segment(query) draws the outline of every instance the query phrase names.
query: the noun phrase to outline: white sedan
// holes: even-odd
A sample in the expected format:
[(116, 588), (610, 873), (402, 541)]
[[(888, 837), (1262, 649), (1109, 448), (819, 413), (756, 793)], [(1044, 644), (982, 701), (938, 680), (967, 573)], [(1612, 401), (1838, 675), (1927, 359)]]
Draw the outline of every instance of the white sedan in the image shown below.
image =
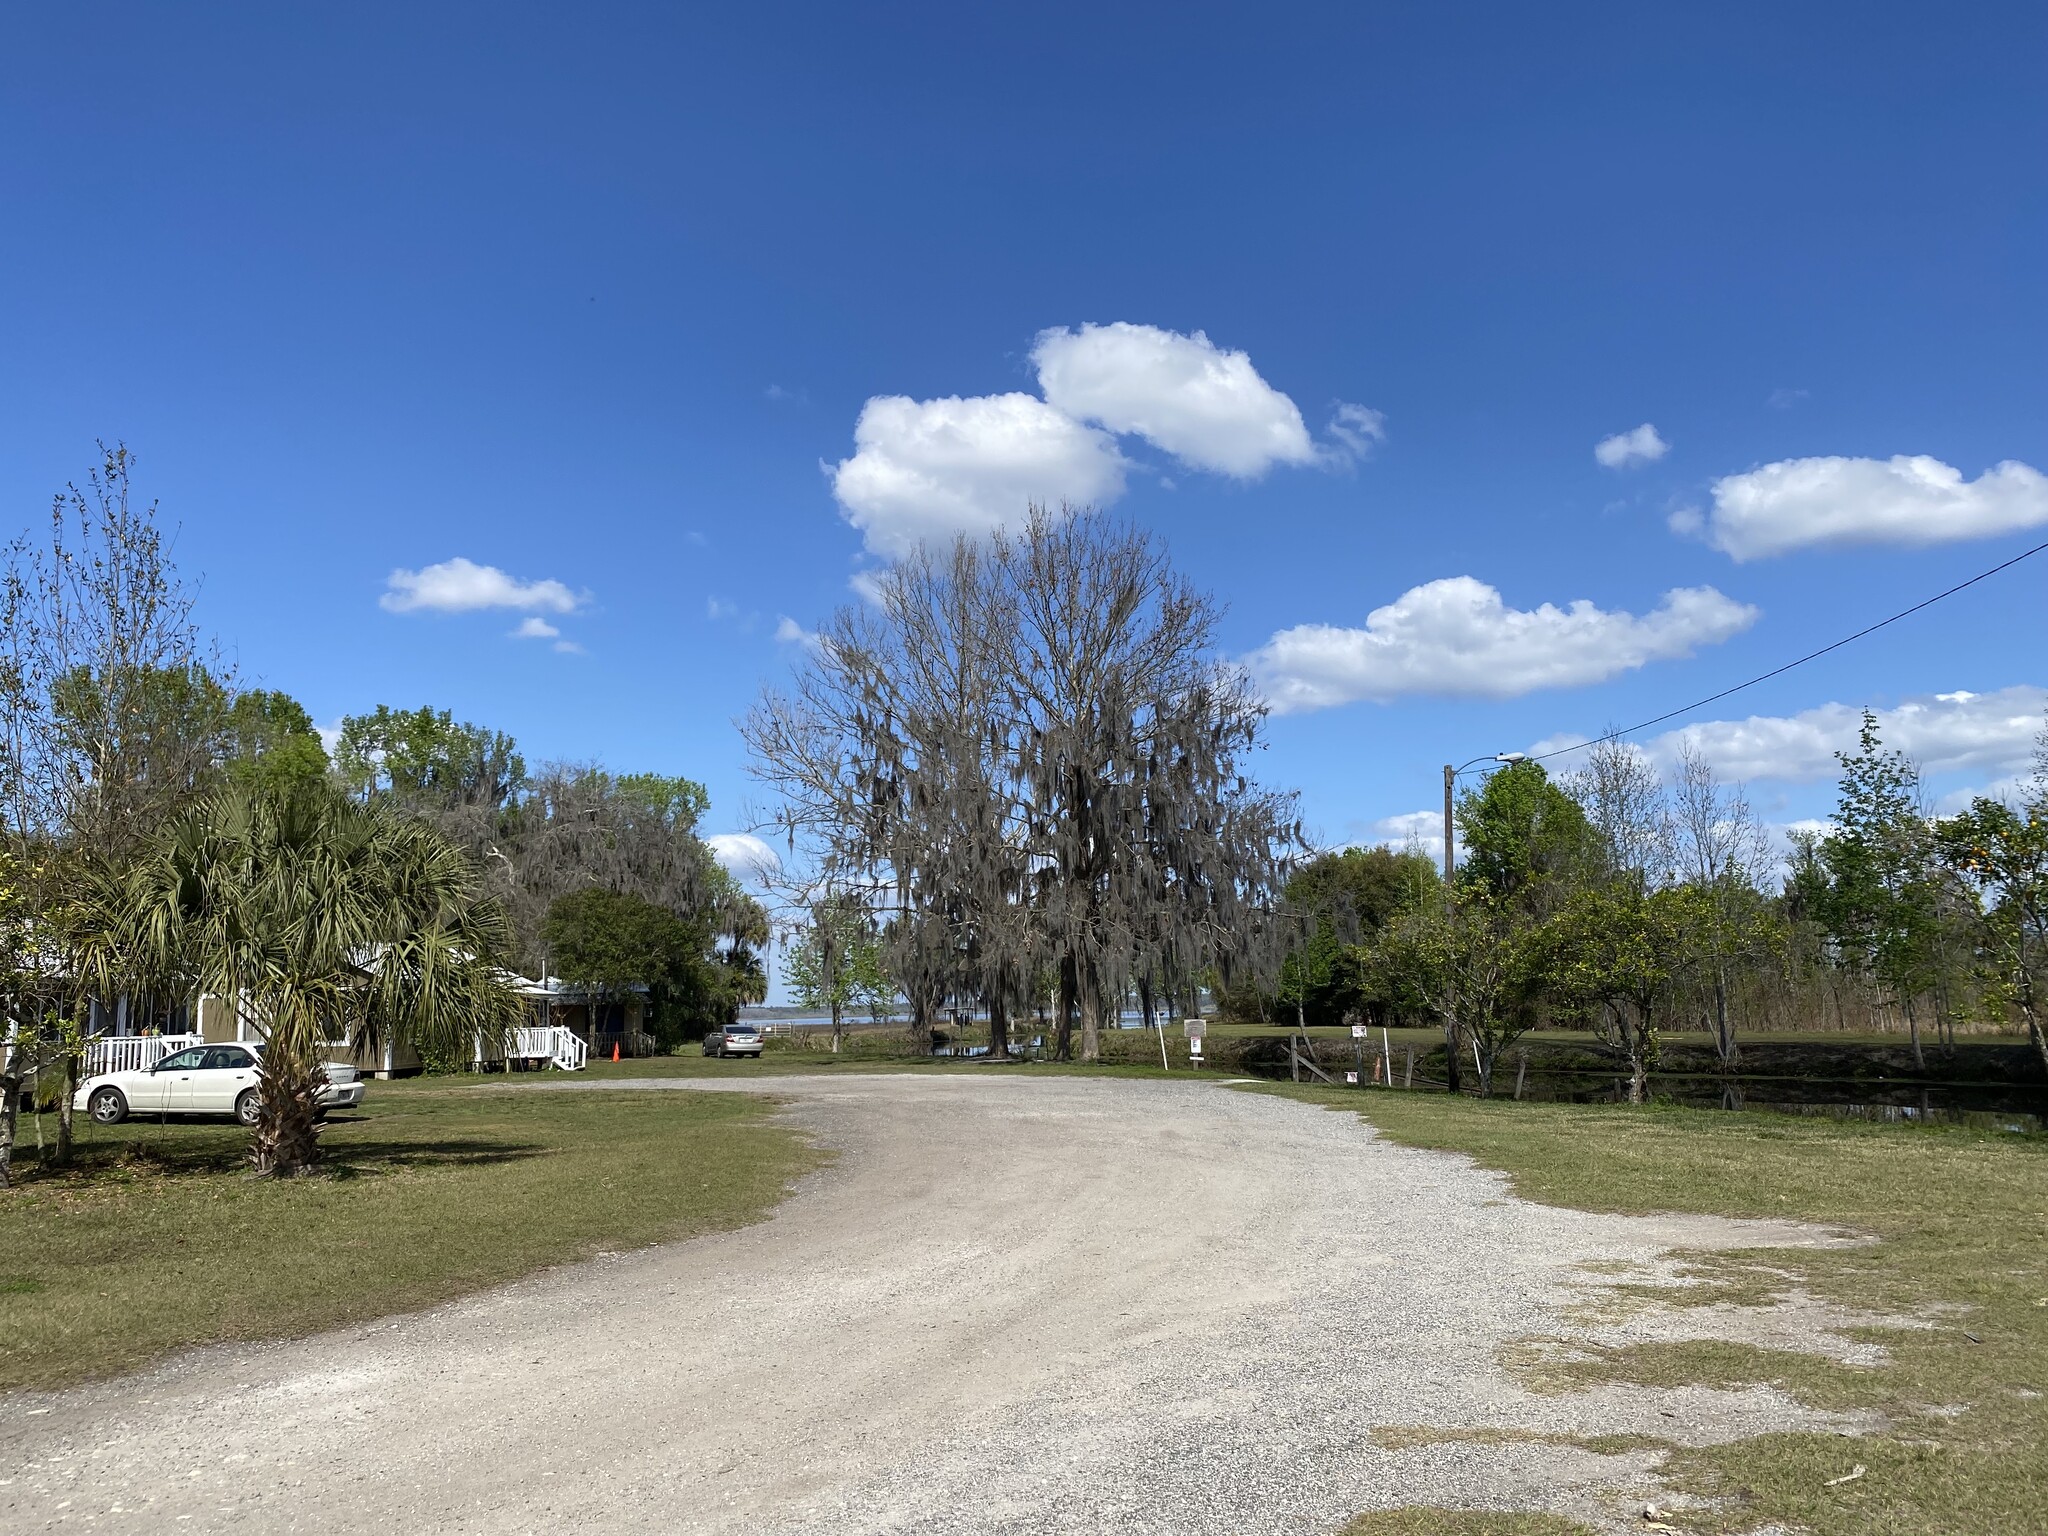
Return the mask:
[[(118, 1125), (132, 1115), (232, 1115), (244, 1125), (255, 1125), (260, 1110), (257, 1088), (260, 1046), (237, 1043), (196, 1046), (168, 1055), (149, 1068), (94, 1076), (81, 1085), (73, 1101), (74, 1110), (84, 1110), (100, 1125)], [(356, 1067), (330, 1062), (324, 1068), (326, 1080), (320, 1091), (320, 1112), (355, 1107), (362, 1102), (364, 1086)]]

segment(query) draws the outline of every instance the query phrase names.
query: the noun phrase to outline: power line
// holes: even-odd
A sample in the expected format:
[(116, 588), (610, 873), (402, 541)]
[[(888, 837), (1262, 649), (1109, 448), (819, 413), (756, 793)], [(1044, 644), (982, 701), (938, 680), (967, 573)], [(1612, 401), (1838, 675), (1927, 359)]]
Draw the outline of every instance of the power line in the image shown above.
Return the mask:
[(1532, 754), (1528, 760), (1541, 761), (1625, 737), (1692, 712), (1792, 670), (1850, 644), (1979, 583), (2048, 549), (2048, 542), (2042, 542), (1993, 567), (1852, 634), (1755, 677), (1635, 725), (1605, 733), (1597, 738), (1542, 754)]

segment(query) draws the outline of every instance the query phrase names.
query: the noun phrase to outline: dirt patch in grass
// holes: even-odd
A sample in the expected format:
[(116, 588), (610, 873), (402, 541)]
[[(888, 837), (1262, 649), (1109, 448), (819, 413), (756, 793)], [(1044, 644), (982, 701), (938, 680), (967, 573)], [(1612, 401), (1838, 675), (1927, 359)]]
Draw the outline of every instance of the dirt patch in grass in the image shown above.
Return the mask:
[(1595, 1536), (1590, 1527), (1554, 1515), (1535, 1513), (1451, 1510), (1415, 1506), (1361, 1515), (1345, 1527), (1342, 1536)]
[(0, 1203), (0, 1389), (54, 1387), (124, 1369), (190, 1344), (298, 1335), (424, 1305), (592, 1254), (731, 1228), (761, 1217), (820, 1159), (759, 1097), (733, 1095), (524, 1093), (496, 1086), (373, 1085), (363, 1112), (330, 1120), (322, 1140), (327, 1162), (319, 1176), (287, 1182), (256, 1181), (245, 1172), (246, 1133), (227, 1123), (185, 1122), (84, 1126), (74, 1166), (30, 1177)]
[[(1678, 1530), (1734, 1533), (1776, 1527), (1821, 1533), (1950, 1532), (1989, 1536), (2039, 1532), (2048, 1503), (2048, 1139), (1958, 1129), (1907, 1127), (1670, 1109), (1495, 1103), (1417, 1096), (1302, 1093), (1338, 1108), (1360, 1109), (1378, 1129), (1406, 1144), (1465, 1153), (1508, 1174), (1520, 1196), (1592, 1211), (1789, 1217), (1874, 1234), (1872, 1244), (1681, 1256), (1679, 1277), (1704, 1282), (1698, 1291), (1662, 1293), (1670, 1277), (1590, 1276), (1586, 1320), (1598, 1323), (1604, 1309), (1706, 1306), (1751, 1310), (1762, 1321), (1804, 1305), (1868, 1323), (1833, 1327), (1846, 1348), (1804, 1336), (1776, 1348), (1725, 1339), (1671, 1338), (1609, 1346), (1596, 1338), (1528, 1342), (1508, 1364), (1527, 1383), (1555, 1392), (1768, 1384), (1812, 1407), (1861, 1416), (1871, 1429), (1860, 1436), (1792, 1431), (1669, 1451), (1661, 1470), (1680, 1508), (1664, 1517)], [(1357, 1525), (1363, 1532), (1481, 1529), (1485, 1527)]]

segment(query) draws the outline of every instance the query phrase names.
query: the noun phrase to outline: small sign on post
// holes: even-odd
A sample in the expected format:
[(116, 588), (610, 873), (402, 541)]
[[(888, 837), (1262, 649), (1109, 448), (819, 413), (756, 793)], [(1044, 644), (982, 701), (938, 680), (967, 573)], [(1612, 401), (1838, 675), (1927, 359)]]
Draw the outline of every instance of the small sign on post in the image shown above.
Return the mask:
[(1205, 1032), (1205, 1021), (1199, 1018), (1184, 1019), (1184, 1031), (1188, 1044), (1190, 1059), (1198, 1064), (1202, 1057)]
[(1354, 1039), (1364, 1039), (1368, 1033), (1368, 1026), (1361, 1023), (1354, 1023), (1351, 1027), (1351, 1032)]

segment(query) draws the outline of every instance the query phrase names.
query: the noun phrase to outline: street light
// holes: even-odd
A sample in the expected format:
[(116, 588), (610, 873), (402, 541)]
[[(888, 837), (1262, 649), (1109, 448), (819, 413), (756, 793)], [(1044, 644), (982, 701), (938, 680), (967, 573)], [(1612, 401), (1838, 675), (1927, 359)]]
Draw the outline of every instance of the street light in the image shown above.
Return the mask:
[(1453, 880), (1453, 849), (1454, 845), (1453, 802), (1456, 777), (1482, 761), (1510, 765), (1527, 760), (1527, 754), (1516, 751), (1479, 756), (1460, 766), (1444, 765), (1443, 839), (1443, 871), (1447, 897)]

